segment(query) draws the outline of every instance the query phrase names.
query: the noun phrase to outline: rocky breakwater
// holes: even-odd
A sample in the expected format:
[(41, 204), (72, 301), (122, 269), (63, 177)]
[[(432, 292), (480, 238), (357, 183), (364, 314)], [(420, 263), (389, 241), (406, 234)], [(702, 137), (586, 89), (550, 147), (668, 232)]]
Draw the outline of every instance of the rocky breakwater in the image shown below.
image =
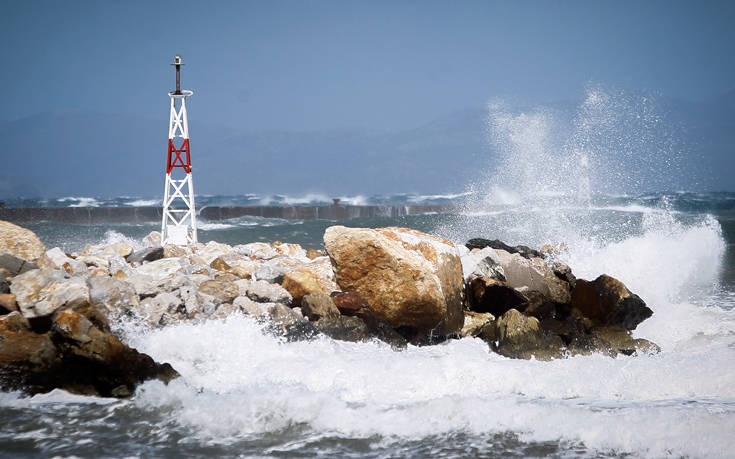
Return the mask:
[(491, 349), (507, 357), (546, 360), (573, 355), (599, 353), (610, 355), (659, 352), (658, 345), (641, 338), (632, 338), (631, 330), (654, 313), (640, 297), (629, 291), (622, 282), (604, 274), (591, 281), (576, 278), (569, 266), (557, 260), (563, 248), (547, 246), (538, 251), (522, 246), (512, 247), (496, 240), (472, 239), (466, 245), (462, 259), (469, 300), (469, 309), (465, 326), (462, 331), (463, 336), (476, 336), (488, 342)]
[[(97, 274), (98, 266), (89, 259), (87, 264), (83, 257), (71, 258), (56, 248), (46, 252), (44, 246), (32, 232), (6, 222), (0, 222), (0, 390), (23, 390), (29, 393), (46, 392), (58, 387), (79, 394), (122, 397), (132, 394), (138, 383), (155, 378), (168, 382), (179, 375), (170, 365), (157, 363), (150, 356), (140, 353), (124, 344), (111, 330), (105, 313), (95, 304), (90, 294), (93, 276)], [(101, 263), (102, 255), (94, 260)]]
[(261, 323), (264, 331), (289, 340), (310, 340), (325, 336), (346, 341), (381, 340), (397, 350), (409, 344), (428, 345), (459, 337), (475, 337), (487, 341), (489, 349), (507, 357), (545, 360), (579, 354), (600, 353), (612, 356), (657, 351), (657, 345), (631, 335), (636, 326), (653, 313), (642, 300), (614, 278), (603, 275), (591, 281), (577, 279), (552, 249), (541, 252), (525, 247), (510, 247), (499, 241), (473, 240), (464, 246), (408, 228), (365, 229), (334, 226), (325, 230), (323, 251), (305, 250), (297, 244), (257, 242), (232, 246), (214, 242), (183, 247), (160, 244), (160, 235), (154, 231), (139, 244), (89, 245), (77, 253), (66, 253), (59, 248), (45, 249), (33, 232), (5, 223), (0, 226), (0, 388), (40, 392), (59, 387), (78, 393), (127, 397), (140, 382), (154, 377), (166, 381), (178, 376), (174, 369), (126, 346), (123, 325), (131, 321), (146, 329), (224, 319), (234, 314), (246, 315)]

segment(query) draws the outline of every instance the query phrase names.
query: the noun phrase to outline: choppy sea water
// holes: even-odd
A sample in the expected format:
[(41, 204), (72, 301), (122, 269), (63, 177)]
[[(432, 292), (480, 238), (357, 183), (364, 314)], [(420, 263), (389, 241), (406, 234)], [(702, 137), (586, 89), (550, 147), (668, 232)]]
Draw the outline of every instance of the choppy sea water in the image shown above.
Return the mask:
[[(564, 243), (569, 250), (562, 255), (579, 277), (591, 279), (605, 272), (621, 280), (655, 311), (634, 333), (660, 344), (661, 354), (630, 357), (581, 356), (547, 362), (512, 360), (491, 353), (480, 339), (464, 339), (398, 351), (378, 342), (348, 343), (322, 338), (312, 342), (288, 343), (264, 333), (259, 325), (245, 316), (149, 331), (132, 322), (120, 324), (129, 343), (160, 361), (170, 362), (184, 377), (166, 386), (158, 382), (146, 383), (128, 400), (103, 400), (58, 392), (26, 398), (17, 393), (0, 394), (0, 452), (3, 456), (118, 457), (240, 456), (245, 457), (595, 457), (733, 457), (735, 440), (735, 193), (642, 193), (643, 189), (674, 190), (698, 172), (680, 167), (687, 151), (676, 138), (678, 127), (668, 121), (654, 99), (591, 86), (571, 120), (559, 115), (550, 107), (514, 112), (501, 104), (488, 105), (487, 136), (495, 151), (496, 168), (470, 178), (466, 191), (452, 195), (296, 196), (283, 195), (197, 196), (198, 209), (208, 205), (276, 205), (331, 204), (333, 197), (351, 205), (457, 204), (462, 209), (459, 215), (425, 215), (333, 221), (242, 218), (224, 221), (200, 221), (198, 238), (232, 244), (279, 240), (319, 249), (324, 228), (336, 224), (371, 227), (395, 225), (412, 227), (462, 243), (473, 237), (498, 238), (512, 244), (535, 246)], [(39, 222), (29, 225), (47, 245), (75, 252), (89, 242), (126, 241), (134, 244), (160, 224), (78, 225)], [(6, 200), (5, 206), (157, 206), (161, 197), (68, 197), (57, 199)]]
[[(243, 315), (199, 325), (182, 325), (154, 331), (144, 330), (133, 323), (123, 324), (128, 342), (158, 360), (170, 362), (184, 377), (166, 386), (158, 382), (145, 383), (130, 400), (109, 400), (75, 396), (60, 391), (28, 398), (16, 393), (0, 393), (0, 449), (4, 456), (253, 456), (298, 457), (320, 455), (343, 457), (502, 457), (557, 456), (728, 457), (735, 447), (735, 194), (672, 193), (630, 196), (599, 195), (584, 205), (543, 202), (468, 206), (462, 215), (429, 215), (332, 221), (247, 218), (200, 223), (200, 239), (231, 243), (280, 240), (318, 248), (325, 228), (336, 223), (351, 226), (408, 226), (463, 242), (472, 237), (486, 237), (535, 246), (564, 242), (569, 250), (564, 256), (578, 277), (593, 278), (604, 272), (622, 280), (654, 309), (654, 316), (639, 326), (634, 334), (657, 342), (662, 348), (660, 355), (610, 358), (595, 354), (546, 362), (512, 360), (491, 353), (485, 343), (476, 339), (454, 340), (441, 345), (395, 351), (380, 342), (348, 343), (322, 338), (312, 342), (288, 343), (262, 332), (261, 326)], [(29, 225), (49, 247), (57, 245), (69, 251), (79, 250), (87, 242), (126, 240), (135, 244), (158, 223), (91, 226), (41, 222)]]

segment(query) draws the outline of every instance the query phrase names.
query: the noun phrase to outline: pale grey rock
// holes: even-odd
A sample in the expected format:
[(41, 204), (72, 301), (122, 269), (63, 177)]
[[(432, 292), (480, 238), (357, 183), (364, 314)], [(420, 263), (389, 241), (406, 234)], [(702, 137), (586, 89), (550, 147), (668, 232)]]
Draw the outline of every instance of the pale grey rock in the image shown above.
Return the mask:
[(503, 250), (496, 250), (506, 278), (507, 285), (513, 288), (520, 289), (525, 287), (530, 291), (537, 291), (553, 302), (565, 304), (571, 301), (570, 284), (556, 276), (553, 271), (546, 263), (544, 259), (536, 257), (526, 258), (517, 253), (511, 254)]
[(89, 289), (84, 279), (80, 277), (65, 278), (64, 274), (60, 271), (43, 269), (45, 270), (32, 270), (15, 277), (11, 285), (11, 293), (16, 294), (16, 300), (22, 314), (27, 318), (45, 317), (50, 315), (63, 306), (74, 307), (90, 302)]
[(154, 297), (146, 298), (142, 301), (137, 309), (139, 315), (145, 319), (150, 324), (157, 327), (161, 322), (162, 317), (165, 313), (174, 314), (181, 304), (181, 299), (171, 293), (163, 292)]
[(250, 310), (254, 308), (259, 307), (258, 304), (264, 304), (262, 303), (256, 303), (245, 295), (241, 295), (233, 300), (233, 305), (241, 311), (250, 314)]
[(494, 249), (487, 247), (475, 252), (470, 252), (465, 248), (466, 252), (461, 257), (464, 280), (467, 282), (473, 277), (486, 277), (504, 281), (506, 280), (500, 257)]
[(233, 250), (232, 247), (226, 244), (220, 243), (214, 241), (210, 241), (200, 248), (195, 251), (196, 255), (202, 258), (209, 264), (217, 258), (229, 254)]
[[(292, 302), (292, 297), (288, 292), (280, 286), (269, 283), (265, 281), (260, 280), (250, 282), (245, 288), (245, 295), (254, 301), (259, 302), (265, 302), (280, 303), (288, 305)], [(242, 287), (245, 284), (241, 281), (234, 282), (240, 290), (240, 294), (243, 294)]]
[(269, 259), (277, 257), (278, 253), (268, 244), (260, 242), (255, 242), (247, 244), (234, 246), (233, 249), (235, 252), (245, 256), (263, 259)]
[(116, 254), (109, 259), (109, 274), (114, 275), (121, 272), (128, 276), (132, 275), (134, 272), (130, 265), (128, 264), (122, 256)]
[(265, 281), (271, 283), (282, 281), (285, 274), (293, 269), (293, 266), (285, 265), (283, 258), (274, 258), (263, 263), (252, 272), (253, 279)]
[(100, 268), (109, 269), (109, 259), (101, 256), (97, 254), (92, 254), (90, 255), (80, 255), (77, 259), (82, 262), (87, 266), (92, 266)]
[[(159, 293), (164, 292), (172, 292), (184, 286), (189, 285), (197, 286), (202, 280), (201, 276), (194, 275), (188, 276), (179, 272), (174, 272), (172, 275), (159, 278), (147, 275), (134, 274), (124, 279), (134, 287), (138, 295), (142, 297), (154, 296)], [(208, 278), (204, 276), (205, 281)]]
[(87, 282), (89, 287), (90, 299), (91, 303), (102, 308), (113, 318), (137, 309), (140, 303), (138, 295), (134, 287), (129, 282), (105, 276), (96, 276), (88, 278)]
[(153, 277), (148, 275), (140, 275), (135, 273), (125, 278), (125, 279), (134, 289), (139, 297), (153, 296), (159, 292), (158, 285)]
[(156, 279), (166, 278), (182, 270), (183, 265), (181, 260), (176, 258), (166, 258), (147, 263), (134, 269), (135, 274), (150, 276)]
[(63, 270), (71, 274), (75, 274), (88, 275), (87, 265), (80, 260), (74, 259), (68, 256), (59, 247), (55, 247), (45, 252), (46, 259), (50, 264), (49, 268)]
[(160, 232), (154, 231), (143, 238), (142, 243), (147, 247), (157, 247), (161, 246), (161, 236)]
[(198, 275), (205, 276), (209, 279), (213, 279), (215, 272), (209, 265), (197, 263), (193, 264), (184, 265), (184, 272), (188, 275)]

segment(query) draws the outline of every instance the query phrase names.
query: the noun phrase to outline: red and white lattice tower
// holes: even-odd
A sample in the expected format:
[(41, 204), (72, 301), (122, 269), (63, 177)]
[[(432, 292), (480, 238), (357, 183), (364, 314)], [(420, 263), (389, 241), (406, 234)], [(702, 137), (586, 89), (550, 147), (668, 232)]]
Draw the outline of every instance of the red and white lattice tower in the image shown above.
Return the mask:
[(194, 91), (180, 89), (180, 68), (182, 64), (181, 56), (176, 55), (173, 64), (176, 68), (176, 90), (169, 93), (171, 101), (168, 149), (162, 221), (161, 244), (187, 245), (197, 242), (196, 216), (191, 169), (188, 122), (186, 107), (186, 100)]

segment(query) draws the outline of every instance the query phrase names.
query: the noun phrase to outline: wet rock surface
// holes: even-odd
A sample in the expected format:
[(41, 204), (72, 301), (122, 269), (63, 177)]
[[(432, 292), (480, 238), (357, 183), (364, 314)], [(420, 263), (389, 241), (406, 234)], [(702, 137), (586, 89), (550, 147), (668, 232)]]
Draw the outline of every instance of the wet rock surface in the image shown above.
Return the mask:
[(638, 324), (651, 316), (653, 312), (641, 298), (629, 291), (623, 283), (609, 276), (603, 274), (591, 282), (581, 279), (576, 282), (571, 301), (571, 311), (574, 316), (588, 318), (594, 326), (604, 327), (609, 326), (618, 327), (628, 330), (634, 330)]
[(354, 291), (366, 300), (370, 305), (391, 327), (413, 329), (417, 338), (431, 334), (448, 335), (458, 332), (462, 328), (465, 299), (462, 267), (458, 250), (451, 242), (413, 230), (402, 228), (365, 229), (336, 226), (327, 229), (324, 236), (324, 244), (334, 266), (337, 283), (343, 291)]
[(499, 240), (491, 240), (480, 238), (475, 238), (470, 240), (464, 245), (469, 249), (484, 249), (488, 247), (498, 250), (502, 250), (512, 254), (518, 254), (524, 258), (528, 259), (535, 258), (544, 258), (544, 254), (539, 251), (535, 250), (523, 245), (511, 246)]
[(47, 330), (34, 330), (27, 318), (17, 311), (0, 317), (0, 389), (23, 390), (29, 393), (47, 392), (59, 388), (75, 393), (108, 397), (123, 397), (131, 395), (139, 383), (149, 379), (159, 379), (167, 383), (179, 375), (169, 364), (159, 364), (150, 357), (127, 346), (112, 334), (99, 328), (85, 316), (71, 309), (63, 309), (54, 315)]
[(324, 240), (328, 257), (318, 251), (306, 251), (296, 244), (259, 242), (234, 246), (213, 242), (182, 247), (161, 245), (154, 232), (142, 241), (150, 247), (135, 249), (124, 242), (105, 246), (87, 246), (81, 253), (66, 253), (57, 248), (33, 251), (34, 261), (0, 252), (0, 387), (36, 393), (59, 387), (77, 393), (119, 397), (130, 395), (141, 381), (156, 378), (167, 381), (178, 375), (172, 368), (126, 346), (120, 331), (113, 331), (115, 322), (133, 320), (152, 328), (225, 319), (234, 314), (250, 316), (268, 332), (289, 341), (310, 340), (320, 335), (343, 341), (379, 340), (398, 350), (409, 345), (430, 345), (457, 338), (477, 338), (487, 342), (489, 350), (511, 358), (546, 360), (595, 353), (612, 356), (649, 354), (661, 350), (652, 342), (632, 336), (631, 331), (654, 312), (621, 282), (605, 274), (591, 281), (576, 278), (571, 269), (558, 258), (559, 251), (548, 249), (544, 254), (524, 246), (513, 247), (491, 240), (473, 240), (466, 247), (408, 228), (347, 228), (338, 226), (326, 229)]

